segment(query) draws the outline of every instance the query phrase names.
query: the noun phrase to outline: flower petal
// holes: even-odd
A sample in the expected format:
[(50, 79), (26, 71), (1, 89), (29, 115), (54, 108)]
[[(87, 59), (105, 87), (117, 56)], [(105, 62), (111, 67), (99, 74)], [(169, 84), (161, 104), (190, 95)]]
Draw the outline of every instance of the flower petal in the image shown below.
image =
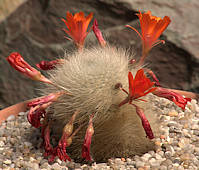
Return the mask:
[(67, 28), (67, 29), (64, 30), (73, 40), (75, 44), (76, 44), (79, 49), (81, 49), (84, 43), (84, 41), (88, 33), (87, 31), (88, 27), (89, 24), (93, 16), (93, 13), (91, 13), (86, 17), (85, 17), (83, 12), (76, 13), (74, 16), (69, 12), (67, 12), (66, 15), (66, 19), (67, 20), (63, 19), (62, 20), (65, 24)]
[(172, 91), (173, 90), (164, 89), (166, 88), (157, 87), (157, 89), (152, 93), (155, 95), (159, 97), (162, 97), (174, 102), (176, 105), (180, 107), (184, 110), (185, 110), (185, 107), (187, 103), (188, 102), (192, 100), (189, 98), (185, 98), (181, 95), (177, 93)]
[(136, 110), (136, 112), (140, 118), (142, 122), (142, 125), (148, 138), (151, 139), (155, 138), (154, 137), (150, 124), (145, 115), (142, 109), (136, 105), (134, 104), (131, 105), (135, 106)]
[(40, 72), (29, 65), (23, 58), (19, 53), (15, 52), (14, 52), (10, 54), (6, 59), (12, 67), (16, 70), (20, 72), (24, 75), (32, 79), (33, 80), (39, 81), (47, 83), (52, 84), (52, 82), (44, 76)]
[(91, 140), (94, 133), (93, 122), (92, 123), (93, 119), (93, 115), (91, 115), (90, 118), (88, 128), (87, 128), (85, 137), (83, 146), (82, 147), (82, 158), (84, 158), (88, 161), (91, 161), (92, 160), (90, 154), (90, 150)]

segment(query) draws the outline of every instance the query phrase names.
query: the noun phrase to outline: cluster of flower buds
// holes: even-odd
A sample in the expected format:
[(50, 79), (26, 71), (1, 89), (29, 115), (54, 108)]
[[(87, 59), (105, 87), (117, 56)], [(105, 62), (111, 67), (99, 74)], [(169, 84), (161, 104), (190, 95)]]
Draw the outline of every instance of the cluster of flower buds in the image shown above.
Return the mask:
[(76, 117), (79, 112), (80, 111), (76, 111), (71, 118), (69, 122), (65, 125), (63, 129), (61, 138), (59, 141), (57, 146), (53, 148), (50, 142), (50, 123), (49, 123), (45, 126), (44, 126), (42, 130), (42, 134), (44, 142), (45, 154), (43, 154), (47, 157), (49, 157), (49, 162), (53, 162), (56, 156), (58, 156), (60, 160), (64, 161), (69, 160), (67, 161), (71, 161), (71, 159), (66, 152), (66, 148), (71, 145), (72, 141), (72, 139), (75, 135), (80, 129), (82, 127), (80, 127), (73, 132), (73, 124)]
[(41, 69), (42, 70), (51, 70), (55, 68), (56, 68), (57, 65), (62, 64), (63, 64), (63, 59), (55, 59), (57, 60), (47, 61), (41, 61), (40, 63), (36, 64), (37, 68)]
[(57, 99), (62, 95), (66, 93), (64, 92), (56, 92), (58, 93), (53, 93), (48, 95), (32, 101), (27, 104), (27, 105), (30, 109), (27, 117), (30, 124), (36, 128), (40, 127), (42, 126), (41, 119), (46, 117), (46, 111), (45, 109), (49, 107), (52, 103), (53, 102), (57, 101)]

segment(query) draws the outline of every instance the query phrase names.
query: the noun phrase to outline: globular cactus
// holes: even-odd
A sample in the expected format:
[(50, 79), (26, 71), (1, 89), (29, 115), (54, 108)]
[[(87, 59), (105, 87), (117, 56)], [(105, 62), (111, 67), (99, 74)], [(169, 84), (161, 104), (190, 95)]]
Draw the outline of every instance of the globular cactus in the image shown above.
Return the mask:
[[(48, 77), (43, 76), (39, 71), (35, 69), (25, 62), (19, 53), (12, 53), (7, 59), (12, 66), (26, 76), (34, 80), (46, 83), (40, 92), (45, 96), (33, 100), (26, 105), (30, 108), (28, 115), (28, 120), (35, 128), (41, 128), (41, 135), (45, 152), (45, 156), (49, 156), (49, 162), (53, 161), (57, 155), (62, 161), (74, 159), (77, 161), (86, 160), (104, 161), (112, 157), (129, 157), (135, 155), (140, 155), (150, 150), (153, 150), (155, 146), (152, 140), (160, 131), (157, 115), (157, 110), (154, 111), (153, 104), (153, 98), (157, 97), (163, 97), (170, 100), (183, 109), (190, 100), (171, 90), (160, 87), (159, 81), (151, 70), (143, 68), (144, 60), (152, 47), (163, 41), (158, 40), (159, 36), (166, 28), (171, 21), (167, 16), (162, 19), (154, 16), (149, 12), (142, 14), (138, 14), (141, 23), (142, 35), (131, 26), (127, 26), (136, 31), (142, 39), (142, 57), (137, 61), (123, 49), (109, 46), (103, 38), (101, 33), (95, 20), (92, 28), (96, 36), (101, 47), (93, 47), (88, 49), (84, 49), (84, 41), (88, 33), (87, 29), (92, 17), (92, 13), (85, 17), (83, 12), (73, 15), (67, 11), (67, 18), (63, 20), (67, 28), (63, 30), (71, 37), (78, 50), (78, 52), (50, 62), (42, 61), (37, 67), (44, 70), (48, 70)], [(150, 75), (154, 82), (147, 77), (147, 73)]]
[[(51, 128), (54, 135), (58, 135), (60, 139), (62, 134), (62, 130), (76, 111), (80, 113), (76, 116), (75, 123), (76, 127), (84, 125), (81, 129), (75, 136), (69, 149), (73, 158), (81, 158), (81, 149), (90, 115), (94, 113), (93, 123), (94, 129), (94, 133), (91, 146), (91, 154), (95, 160), (103, 160), (112, 157), (121, 157), (144, 153), (154, 148), (153, 143), (146, 136), (141, 121), (136, 112), (134, 107), (130, 105), (126, 105), (119, 107), (119, 104), (128, 96), (116, 86), (120, 83), (124, 89), (128, 89), (128, 72), (130, 71), (135, 75), (139, 67), (132, 67), (129, 65), (130, 57), (126, 51), (121, 49), (117, 49), (112, 47), (108, 47), (104, 48), (98, 48), (86, 49), (82, 52), (78, 52), (72, 56), (64, 58), (64, 63), (50, 73), (49, 79), (57, 86), (48, 86), (43, 89), (44, 94), (55, 93), (58, 91), (65, 91), (70, 93), (72, 95), (63, 95), (55, 102), (51, 104), (49, 111), (51, 113), (48, 118), (52, 121)], [(137, 101), (136, 104), (144, 109), (152, 126), (158, 125), (152, 122), (158, 121), (151, 109), (145, 107), (150, 104), (150, 102)]]

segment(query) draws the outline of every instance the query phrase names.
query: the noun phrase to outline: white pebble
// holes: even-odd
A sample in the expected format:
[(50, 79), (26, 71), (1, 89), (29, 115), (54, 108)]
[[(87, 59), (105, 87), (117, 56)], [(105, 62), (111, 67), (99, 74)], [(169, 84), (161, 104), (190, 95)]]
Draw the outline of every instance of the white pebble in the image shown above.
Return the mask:
[(163, 158), (158, 154), (156, 152), (155, 157), (157, 160), (161, 160)]
[(13, 162), (12, 161), (7, 159), (8, 160), (3, 161), (4, 164), (9, 165)]
[(144, 166), (146, 164), (144, 162), (140, 161), (136, 161), (136, 167), (139, 168)]
[(21, 116), (25, 115), (26, 112), (19, 112), (19, 114), (17, 115)]
[(159, 161), (158, 161), (154, 158), (153, 158), (149, 160), (150, 165), (153, 167), (159, 167), (160, 165)]
[(11, 115), (5, 120), (9, 121), (11, 121), (15, 120), (15, 116), (14, 115)]
[(62, 162), (59, 158), (58, 159), (57, 157), (56, 161), (60, 166)]
[(24, 142), (24, 145), (28, 147), (31, 147), (32, 145), (32, 143), (28, 142)]
[(149, 153), (145, 153), (141, 158), (144, 162), (146, 162), (150, 159), (148, 158), (151, 158), (151, 155)]
[(0, 147), (3, 147), (5, 144), (3, 141), (0, 141)]

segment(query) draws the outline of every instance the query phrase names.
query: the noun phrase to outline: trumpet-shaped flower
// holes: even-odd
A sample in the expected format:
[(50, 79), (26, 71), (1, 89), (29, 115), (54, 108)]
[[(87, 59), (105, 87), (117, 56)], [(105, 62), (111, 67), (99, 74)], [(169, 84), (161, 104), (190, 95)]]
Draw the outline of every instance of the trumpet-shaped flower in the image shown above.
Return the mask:
[(68, 29), (63, 29), (73, 40), (77, 47), (81, 50), (83, 48), (84, 42), (85, 39), (88, 33), (87, 31), (89, 23), (90, 23), (93, 16), (93, 13), (91, 13), (86, 17), (85, 17), (83, 12), (76, 13), (74, 16), (69, 12), (67, 12), (66, 15), (66, 19), (67, 20), (63, 19), (62, 20), (65, 24), (67, 28)]
[(42, 70), (51, 70), (55, 68), (57, 64), (58, 65), (63, 64), (63, 60), (61, 59), (55, 59), (57, 60), (47, 61), (41, 61), (40, 63), (36, 64), (37, 68), (41, 69)]
[(94, 133), (93, 122), (93, 113), (90, 117), (88, 128), (87, 128), (85, 137), (83, 146), (82, 147), (82, 158), (84, 158), (88, 161), (91, 161), (92, 159), (90, 155), (90, 150), (91, 140)]
[(187, 102), (189, 102), (192, 100), (189, 98), (185, 98), (181, 95), (177, 93), (172, 91), (173, 90), (169, 90), (164, 88), (158, 87), (156, 91), (153, 92), (153, 94), (159, 97), (162, 97), (167, 99), (173, 102), (178, 106), (184, 110), (185, 110), (185, 109)]
[(128, 25), (126, 26), (137, 32), (140, 37), (141, 37), (142, 41), (142, 57), (140, 61), (141, 65), (151, 48), (158, 44), (162, 42), (164, 43), (164, 41), (162, 40), (157, 40), (170, 23), (171, 21), (169, 17), (167, 16), (165, 16), (162, 20), (160, 17), (152, 16), (150, 11), (147, 12), (142, 14), (140, 11), (138, 14), (137, 14), (139, 18), (141, 29), (141, 34), (134, 28)]
[(51, 105), (53, 101), (54, 102), (57, 101), (57, 100), (60, 96), (64, 94), (63, 92), (58, 92), (56, 93), (52, 93), (47, 96), (42, 97), (38, 99), (32, 101), (27, 104), (28, 107), (30, 107), (30, 109), (27, 116), (28, 120), (32, 126), (36, 127), (37, 128), (42, 126), (41, 119), (44, 118), (45, 118), (46, 113), (45, 109)]
[(128, 97), (122, 102), (121, 102), (119, 106), (122, 106), (124, 104), (129, 103), (131, 104), (133, 100), (139, 99), (139, 98), (144, 96), (156, 90), (156, 87), (152, 87), (154, 86), (155, 82), (151, 82), (149, 78), (148, 79), (144, 73), (143, 69), (139, 69), (141, 70), (138, 70), (135, 76), (135, 78), (133, 78), (133, 76), (131, 72), (130, 71), (128, 75), (129, 85), (129, 93), (127, 92), (123, 89), (128, 95)]
[(106, 41), (105, 41), (99, 28), (98, 27), (98, 23), (96, 19), (95, 18), (94, 23), (92, 29), (93, 27), (93, 31), (95, 35), (98, 40), (99, 44), (103, 47), (107, 46), (106, 45)]
[(135, 76), (135, 78), (133, 78), (133, 76), (131, 72), (130, 71), (128, 75), (129, 85), (129, 93), (125, 90), (122, 88), (121, 88), (124, 92), (128, 94), (127, 98), (120, 103), (119, 106), (121, 106), (127, 103), (131, 104), (132, 105), (136, 108), (136, 112), (141, 119), (143, 127), (147, 136), (150, 138), (148, 139), (152, 139), (154, 138), (153, 133), (151, 129), (150, 125), (147, 119), (144, 114), (143, 110), (139, 107), (131, 102), (133, 102), (133, 100), (142, 100), (138, 98), (145, 96), (149, 93), (154, 92), (156, 89), (156, 87), (153, 87), (155, 83), (156, 82), (151, 82), (149, 78), (148, 79), (144, 73), (143, 69), (139, 69), (141, 70), (138, 70)]
[(52, 82), (44, 76), (40, 72), (29, 65), (23, 58), (19, 53), (15, 52), (12, 53), (6, 58), (10, 65), (16, 70), (20, 72), (24, 75), (32, 79), (32, 80), (41, 81), (47, 83), (52, 84)]

